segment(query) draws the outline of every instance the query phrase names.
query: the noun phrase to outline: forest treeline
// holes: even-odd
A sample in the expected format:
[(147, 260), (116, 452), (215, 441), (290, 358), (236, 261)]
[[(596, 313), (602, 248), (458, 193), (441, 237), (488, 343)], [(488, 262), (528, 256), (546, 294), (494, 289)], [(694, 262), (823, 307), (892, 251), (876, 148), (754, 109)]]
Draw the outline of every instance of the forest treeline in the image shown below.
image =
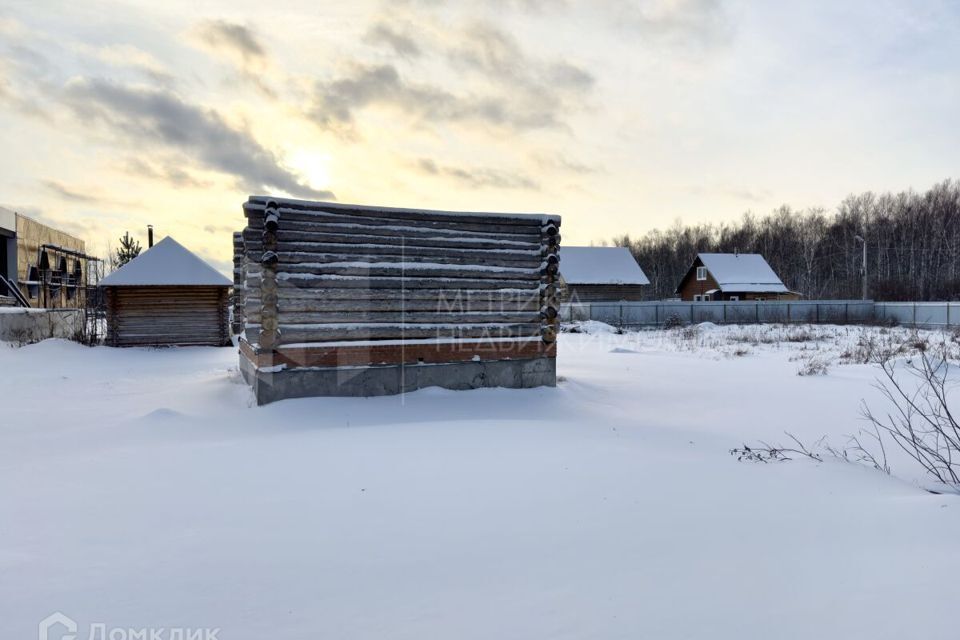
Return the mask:
[(960, 181), (947, 180), (922, 193), (912, 191), (878, 195), (871, 193), (847, 196), (832, 213), (822, 208), (798, 210), (785, 205), (761, 218), (748, 213), (737, 223), (684, 225), (679, 222), (667, 230), (653, 230), (637, 240), (626, 235), (613, 239), (615, 245), (628, 247), (651, 281), (650, 298), (658, 299), (674, 297), (675, 288), (698, 252), (761, 253), (790, 289), (799, 292), (809, 299), (855, 299), (861, 296), (862, 246), (855, 236), (866, 237), (869, 294), (872, 299), (931, 301), (960, 299)]

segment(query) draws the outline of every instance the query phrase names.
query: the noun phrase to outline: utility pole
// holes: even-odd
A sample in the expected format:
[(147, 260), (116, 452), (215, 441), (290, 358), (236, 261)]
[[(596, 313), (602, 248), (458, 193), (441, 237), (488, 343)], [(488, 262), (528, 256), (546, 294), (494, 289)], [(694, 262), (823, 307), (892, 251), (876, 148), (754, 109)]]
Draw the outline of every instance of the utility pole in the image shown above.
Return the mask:
[(867, 260), (867, 243), (864, 237), (855, 234), (855, 240), (861, 242), (863, 246), (863, 252), (861, 272), (862, 276), (862, 300), (868, 300)]

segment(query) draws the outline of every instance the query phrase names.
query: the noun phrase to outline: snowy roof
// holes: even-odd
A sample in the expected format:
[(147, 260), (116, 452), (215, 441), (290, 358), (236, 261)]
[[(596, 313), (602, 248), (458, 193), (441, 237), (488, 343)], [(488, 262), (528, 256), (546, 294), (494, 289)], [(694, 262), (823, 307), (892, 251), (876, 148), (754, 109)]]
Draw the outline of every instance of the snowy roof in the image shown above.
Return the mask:
[(286, 206), (303, 207), (309, 210), (338, 211), (354, 211), (359, 210), (389, 214), (419, 214), (449, 216), (461, 216), (476, 215), (508, 219), (538, 220), (545, 224), (551, 222), (556, 222), (560, 221), (560, 216), (542, 213), (517, 213), (439, 210), (350, 204), (337, 202), (315, 201), (260, 195), (262, 196), (250, 196), (246, 205), (260, 209), (265, 208), (266, 203), (272, 200), (282, 209)]
[(232, 282), (207, 263), (168, 236), (155, 245), (100, 281), (100, 286), (222, 286), (227, 287), (232, 286)]
[(560, 250), (560, 274), (567, 284), (608, 284), (649, 285), (648, 279), (628, 249), (624, 247), (588, 247), (562, 246)]
[(785, 293), (789, 291), (761, 254), (736, 254), (702, 253), (697, 256), (716, 281), (722, 291), (747, 292), (780, 292)]
[(0, 207), (0, 227), (9, 231), (16, 232), (16, 213), (6, 208)]

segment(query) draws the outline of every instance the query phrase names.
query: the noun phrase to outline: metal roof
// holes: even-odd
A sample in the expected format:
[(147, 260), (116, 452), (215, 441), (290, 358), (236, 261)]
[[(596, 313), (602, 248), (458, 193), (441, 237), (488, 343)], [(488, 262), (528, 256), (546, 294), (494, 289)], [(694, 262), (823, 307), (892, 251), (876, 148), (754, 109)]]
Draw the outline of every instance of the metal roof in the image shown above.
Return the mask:
[(99, 282), (100, 286), (216, 286), (231, 287), (232, 282), (207, 263), (168, 236)]
[(648, 279), (628, 249), (624, 247), (592, 247), (560, 246), (560, 274), (567, 284), (604, 284), (649, 285)]
[(789, 291), (761, 254), (707, 253), (700, 253), (698, 257), (710, 274), (716, 281), (722, 291), (787, 293)]

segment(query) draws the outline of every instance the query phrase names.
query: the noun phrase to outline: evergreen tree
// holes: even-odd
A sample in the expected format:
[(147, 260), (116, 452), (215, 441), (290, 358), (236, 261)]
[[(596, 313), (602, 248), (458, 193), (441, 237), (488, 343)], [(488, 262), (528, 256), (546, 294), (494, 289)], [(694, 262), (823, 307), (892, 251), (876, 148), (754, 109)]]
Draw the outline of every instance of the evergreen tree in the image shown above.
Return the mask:
[(141, 246), (139, 242), (135, 240), (130, 236), (129, 232), (125, 232), (124, 236), (120, 238), (120, 246), (116, 251), (116, 253), (112, 260), (114, 269), (121, 267), (138, 256), (141, 251)]

